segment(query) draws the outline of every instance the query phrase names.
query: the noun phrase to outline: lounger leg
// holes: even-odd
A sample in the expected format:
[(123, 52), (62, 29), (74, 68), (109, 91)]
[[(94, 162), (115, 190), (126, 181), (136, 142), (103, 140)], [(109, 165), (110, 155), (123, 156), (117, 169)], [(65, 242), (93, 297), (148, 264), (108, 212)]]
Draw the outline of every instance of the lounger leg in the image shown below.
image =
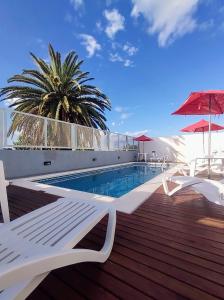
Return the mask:
[(162, 180), (163, 188), (166, 195), (169, 195), (169, 191), (167, 183), (167, 178), (164, 177)]
[(103, 247), (100, 251), (105, 257), (104, 261), (106, 261), (110, 254), (111, 253), (114, 241), (115, 232), (116, 224), (116, 210), (112, 208), (109, 212), (109, 215), (107, 229), (105, 242)]

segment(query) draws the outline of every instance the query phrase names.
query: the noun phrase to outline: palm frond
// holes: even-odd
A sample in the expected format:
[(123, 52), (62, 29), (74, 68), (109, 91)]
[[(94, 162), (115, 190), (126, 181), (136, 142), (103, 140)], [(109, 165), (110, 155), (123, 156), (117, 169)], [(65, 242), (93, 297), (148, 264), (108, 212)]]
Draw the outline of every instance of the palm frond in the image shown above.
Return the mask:
[[(106, 125), (105, 110), (111, 110), (111, 105), (110, 100), (101, 90), (94, 86), (87, 83), (95, 78), (89, 77), (89, 72), (82, 72), (81, 67), (84, 60), (79, 60), (78, 55), (73, 51), (69, 52), (63, 61), (60, 53), (54, 50), (51, 44), (49, 44), (49, 62), (42, 59), (31, 53), (30, 54), (34, 62), (38, 69), (24, 69), (21, 74), (15, 75), (8, 79), (9, 86), (4, 87), (0, 89), (0, 101), (11, 100), (15, 100), (10, 106), (15, 108), (17, 111), (26, 112), (52, 118), (59, 120), (70, 122), (101, 129), (106, 130), (108, 129)], [(12, 135), (16, 130), (20, 131), (23, 130), (27, 137), (31, 137), (30, 131), (32, 127), (32, 123), (25, 118), (15, 114), (11, 117), (13, 122), (9, 132)], [(33, 125), (36, 133), (38, 124), (34, 122)], [(25, 135), (21, 138), (25, 139)]]

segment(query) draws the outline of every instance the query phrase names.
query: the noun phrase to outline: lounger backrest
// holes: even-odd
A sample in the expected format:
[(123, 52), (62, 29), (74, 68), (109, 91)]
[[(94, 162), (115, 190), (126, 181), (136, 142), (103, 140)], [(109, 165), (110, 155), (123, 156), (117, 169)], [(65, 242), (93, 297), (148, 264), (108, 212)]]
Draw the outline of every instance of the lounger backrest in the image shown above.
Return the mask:
[(3, 217), (4, 224), (5, 223), (10, 222), (9, 211), (8, 202), (6, 186), (6, 182), (5, 177), (3, 163), (4, 162), (0, 161), (0, 201), (1, 209)]

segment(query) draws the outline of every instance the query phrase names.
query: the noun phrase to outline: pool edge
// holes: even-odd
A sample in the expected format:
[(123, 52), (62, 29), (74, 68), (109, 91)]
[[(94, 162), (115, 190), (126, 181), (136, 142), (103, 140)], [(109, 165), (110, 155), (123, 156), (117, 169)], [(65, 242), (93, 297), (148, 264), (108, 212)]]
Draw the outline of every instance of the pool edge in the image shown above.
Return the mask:
[[(176, 165), (162, 173), (140, 185), (126, 194), (118, 198), (96, 194), (78, 191), (79, 190), (72, 190), (67, 188), (63, 188), (49, 185), (32, 181), (35, 180), (47, 178), (54, 177), (55, 175), (60, 176), (59, 173), (55, 174), (44, 175), (40, 176), (29, 177), (21, 179), (16, 179), (11, 181), (13, 185), (19, 186), (37, 191), (41, 191), (64, 198), (77, 198), (81, 200), (97, 201), (101, 201), (105, 203), (109, 203), (114, 205), (118, 211), (123, 212), (129, 214), (133, 213), (141, 204), (149, 198), (152, 194), (162, 183), (162, 178), (167, 175), (170, 176), (174, 174), (177, 170)], [(113, 167), (111, 164), (110, 166), (100, 167), (88, 169), (83, 169), (82, 172), (86, 172), (89, 170), (93, 170), (104, 169)], [(76, 171), (62, 172), (60, 174), (64, 175), (68, 175), (72, 173), (80, 173), (81, 169)], [(119, 164), (119, 166), (133, 164), (134, 162), (129, 163)], [(118, 166), (117, 164), (114, 166)]]

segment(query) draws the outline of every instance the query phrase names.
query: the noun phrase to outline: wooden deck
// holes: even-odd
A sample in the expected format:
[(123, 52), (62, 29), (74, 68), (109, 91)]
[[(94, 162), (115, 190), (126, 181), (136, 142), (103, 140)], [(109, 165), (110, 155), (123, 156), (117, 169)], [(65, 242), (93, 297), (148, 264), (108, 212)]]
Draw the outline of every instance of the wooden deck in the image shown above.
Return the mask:
[[(190, 190), (171, 198), (164, 195), (161, 187), (152, 196), (131, 215), (118, 213), (117, 227), (114, 247), (111, 256), (105, 264), (85, 263), (64, 268), (52, 272), (28, 298), (30, 300), (39, 299), (43, 300), (48, 299), (66, 300), (75, 299), (160, 299), (164, 300), (175, 299), (192, 299), (196, 300), (219, 299), (224, 299), (224, 208), (211, 204), (201, 196)], [(57, 200), (54, 196), (10, 186), (8, 190), (11, 217), (15, 218), (52, 201)], [(80, 243), (84, 247), (98, 248), (102, 242), (105, 231), (105, 219)]]

